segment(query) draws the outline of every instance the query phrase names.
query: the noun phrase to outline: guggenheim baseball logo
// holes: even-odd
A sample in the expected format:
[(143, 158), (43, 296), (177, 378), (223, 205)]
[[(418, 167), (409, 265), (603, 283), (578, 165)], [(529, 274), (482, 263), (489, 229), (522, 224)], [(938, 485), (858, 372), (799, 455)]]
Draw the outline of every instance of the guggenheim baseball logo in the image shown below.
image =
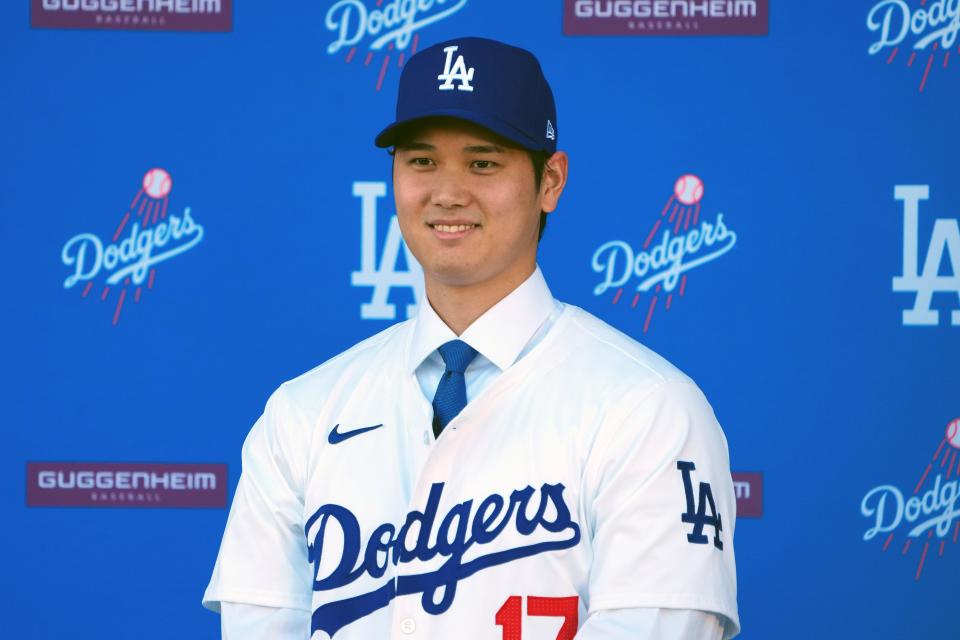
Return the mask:
[(737, 518), (759, 518), (763, 516), (763, 474), (759, 472), (732, 472), (733, 485), (736, 502), (736, 512)]
[[(941, 316), (938, 310), (931, 308), (934, 293), (955, 294), (958, 308), (951, 310), (950, 324), (955, 327), (960, 326), (960, 218), (935, 218), (921, 267), (920, 203), (930, 199), (930, 187), (926, 185), (897, 185), (894, 190), (894, 199), (903, 203), (903, 259), (901, 275), (893, 277), (893, 292), (914, 294), (913, 308), (902, 311), (902, 322), (904, 326), (935, 326), (939, 324)], [(941, 268), (945, 262), (949, 263), (950, 274), (942, 273)]]
[(132, 507), (156, 508), (179, 507), (224, 508), (226, 503), (227, 464), (190, 464), (67, 462), (27, 462), (27, 506)]
[(96, 285), (98, 291), (93, 295), (102, 302), (110, 302), (113, 306), (112, 324), (117, 325), (126, 300), (130, 297), (138, 304), (146, 291), (153, 289), (156, 281), (157, 265), (182, 254), (195, 247), (203, 238), (204, 228), (194, 221), (189, 205), (180, 215), (168, 212), (169, 195), (172, 189), (172, 178), (165, 169), (155, 168), (146, 172), (141, 185), (111, 236), (105, 239), (93, 233), (80, 233), (67, 240), (61, 252), (61, 260), (70, 273), (63, 282), (64, 289), (80, 288), (82, 298), (88, 298)]
[(768, 0), (564, 0), (563, 26), (565, 35), (621, 35), (652, 36), (679, 35), (764, 35), (768, 34), (769, 10)]
[(227, 32), (232, 30), (232, 0), (31, 0), (31, 26), (35, 28), (58, 28), (165, 31), (190, 31)]
[[(915, 580), (919, 580), (928, 557), (943, 557), (948, 543), (956, 545), (960, 536), (960, 472), (958, 468), (958, 454), (960, 450), (960, 417), (947, 424), (945, 436), (938, 445), (931, 461), (926, 466), (912, 490), (905, 491), (892, 484), (880, 485), (868, 491), (861, 502), (860, 511), (870, 524), (863, 536), (864, 541), (883, 539), (882, 552), (899, 548), (901, 556), (907, 556), (913, 548), (918, 557)], [(898, 536), (903, 543), (892, 544)]]
[(629, 300), (629, 307), (635, 308), (644, 300), (645, 315), (643, 333), (649, 330), (655, 309), (660, 305), (668, 312), (671, 308), (675, 294), (684, 298), (687, 288), (688, 272), (712, 262), (729, 252), (736, 245), (737, 235), (726, 223), (722, 212), (710, 220), (701, 218), (701, 201), (704, 195), (704, 184), (698, 176), (686, 173), (675, 182), (673, 195), (669, 197), (640, 245), (636, 246), (625, 240), (610, 240), (596, 249), (592, 259), (592, 269), (602, 277), (594, 289), (594, 295), (601, 296), (613, 291), (611, 301), (615, 306), (622, 300)]
[(347, 0), (340, 0), (330, 5), (323, 24), (333, 37), (326, 48), (327, 55), (342, 55), (345, 64), (352, 64), (354, 60), (362, 59), (362, 67), (378, 69), (375, 88), (380, 91), (389, 68), (402, 69), (406, 59), (416, 53), (419, 43), (419, 31), (428, 26), (449, 18), (463, 9), (468, 0)]
[[(960, 0), (911, 0), (880, 0), (868, 11), (866, 25), (873, 39), (868, 48), (868, 54), (885, 60), (887, 65), (893, 65), (897, 60), (909, 68), (916, 68), (920, 78), (918, 90), (923, 93), (932, 69), (941, 68), (945, 70), (949, 67), (950, 61), (960, 28)], [(955, 56), (960, 56), (960, 46), (955, 51)]]

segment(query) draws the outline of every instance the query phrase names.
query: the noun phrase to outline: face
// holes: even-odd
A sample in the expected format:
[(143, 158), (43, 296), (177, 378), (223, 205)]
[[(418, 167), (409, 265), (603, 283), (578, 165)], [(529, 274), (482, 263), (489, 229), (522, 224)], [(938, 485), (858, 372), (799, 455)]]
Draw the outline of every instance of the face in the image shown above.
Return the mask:
[(554, 211), (566, 177), (566, 155), (559, 151), (550, 160), (538, 190), (531, 161), (525, 150), (507, 147), (482, 128), (455, 121), (419, 129), (397, 148), (394, 158), (394, 187), (398, 220), (406, 243), (423, 267), (428, 291), (441, 287), (481, 287), (506, 294), (525, 280), (535, 269), (540, 213)]

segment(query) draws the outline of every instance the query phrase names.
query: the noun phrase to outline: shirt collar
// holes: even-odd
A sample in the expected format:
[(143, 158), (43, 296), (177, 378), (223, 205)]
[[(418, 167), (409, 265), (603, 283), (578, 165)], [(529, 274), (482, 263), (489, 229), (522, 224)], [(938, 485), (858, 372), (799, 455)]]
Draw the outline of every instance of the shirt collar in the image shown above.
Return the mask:
[[(554, 307), (553, 297), (538, 265), (530, 277), (471, 324), (459, 338), (475, 349), (500, 369), (505, 370), (513, 364), (544, 321), (548, 318)], [(407, 356), (407, 370), (412, 373), (432, 353), (441, 345), (458, 337), (436, 313), (428, 301), (424, 300), (420, 305), (414, 327), (412, 340)]]

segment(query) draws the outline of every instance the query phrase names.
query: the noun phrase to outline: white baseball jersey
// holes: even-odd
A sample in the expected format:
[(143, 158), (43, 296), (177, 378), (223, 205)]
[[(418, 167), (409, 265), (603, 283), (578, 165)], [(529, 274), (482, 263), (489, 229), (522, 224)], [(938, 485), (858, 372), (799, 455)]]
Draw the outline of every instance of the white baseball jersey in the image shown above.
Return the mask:
[(640, 607), (713, 611), (725, 619), (727, 639), (738, 632), (733, 541), (735, 505), (725, 439), (707, 402), (691, 380), (654, 353), (580, 309), (567, 305), (535, 346), (482, 389), (434, 442), (431, 430), (432, 410), (409, 367), (418, 319), (396, 325), (277, 389), (243, 446), (243, 470), (205, 604), (228, 601), (312, 611), (312, 637), (345, 639), (470, 637), (503, 640), (571, 640), (591, 612)]

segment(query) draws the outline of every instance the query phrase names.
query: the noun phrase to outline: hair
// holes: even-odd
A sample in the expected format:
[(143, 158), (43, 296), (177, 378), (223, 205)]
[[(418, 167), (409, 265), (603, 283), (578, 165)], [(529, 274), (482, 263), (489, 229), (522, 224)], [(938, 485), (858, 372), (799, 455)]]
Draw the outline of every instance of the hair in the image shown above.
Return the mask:
[[(532, 150), (522, 146), (494, 132), (487, 130), (493, 141), (502, 146), (526, 152), (531, 162), (534, 175), (534, 182), (535, 190), (539, 192), (546, 169), (547, 162), (553, 154), (543, 150)], [(401, 126), (394, 135), (394, 145), (388, 149), (389, 155), (393, 157), (398, 147), (402, 147), (405, 141), (409, 140), (418, 131), (425, 126), (451, 119), (444, 117), (432, 117), (416, 121), (405, 126)], [(539, 223), (538, 242), (542, 239), (547, 223), (547, 215), (546, 211), (541, 211)]]

